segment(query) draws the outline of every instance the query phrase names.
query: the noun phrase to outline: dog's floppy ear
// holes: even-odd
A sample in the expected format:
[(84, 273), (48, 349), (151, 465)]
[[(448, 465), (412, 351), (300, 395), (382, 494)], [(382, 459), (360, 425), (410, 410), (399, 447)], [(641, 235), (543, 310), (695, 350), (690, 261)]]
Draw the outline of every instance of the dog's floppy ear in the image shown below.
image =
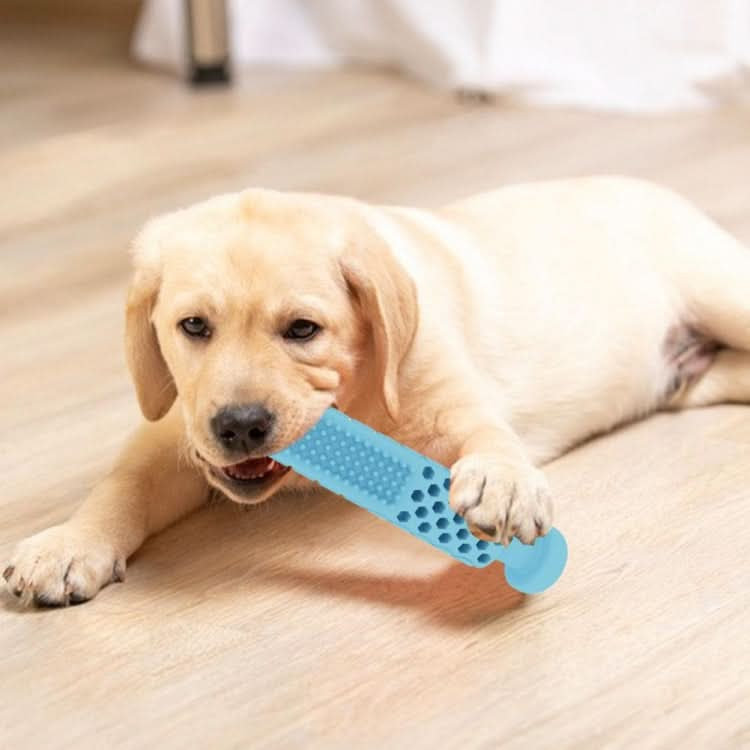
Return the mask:
[(160, 286), (160, 276), (155, 270), (137, 267), (129, 290), (126, 309), (126, 357), (135, 386), (141, 410), (147, 420), (156, 421), (168, 412), (175, 399), (177, 394), (175, 385), (161, 351), (155, 329), (151, 317)]
[(372, 334), (378, 379), (382, 386), (382, 397), (388, 414), (395, 422), (399, 413), (399, 395), (398, 382), (400, 365), (410, 347), (417, 329), (418, 319), (416, 292), (413, 282), (382, 241), (372, 241), (349, 248), (340, 259), (340, 268), (347, 285), (361, 308), (365, 321), (369, 324)]

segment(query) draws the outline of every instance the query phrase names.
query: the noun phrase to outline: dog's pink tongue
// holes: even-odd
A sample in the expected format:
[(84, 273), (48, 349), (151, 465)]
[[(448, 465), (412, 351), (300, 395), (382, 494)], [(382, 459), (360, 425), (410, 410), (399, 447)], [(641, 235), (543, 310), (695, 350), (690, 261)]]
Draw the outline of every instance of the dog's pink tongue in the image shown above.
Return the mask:
[(228, 467), (228, 470), (233, 476), (244, 479), (248, 479), (262, 475), (268, 472), (273, 466), (274, 460), (268, 457), (249, 459)]

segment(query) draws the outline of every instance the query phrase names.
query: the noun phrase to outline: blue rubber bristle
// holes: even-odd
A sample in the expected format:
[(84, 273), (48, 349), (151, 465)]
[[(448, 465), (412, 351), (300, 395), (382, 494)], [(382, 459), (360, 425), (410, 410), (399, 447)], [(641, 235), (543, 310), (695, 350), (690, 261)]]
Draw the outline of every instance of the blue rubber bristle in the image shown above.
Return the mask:
[(561, 575), (567, 559), (567, 546), (561, 533), (554, 529), (530, 545), (525, 545), (515, 538), (508, 547), (474, 538), (463, 519), (451, 510), (449, 503), (450, 471), (443, 466), (330, 407), (315, 426), (297, 442), (271, 456), (279, 462), (434, 546), (465, 564), (482, 568), (496, 559), (504, 563), (506, 578), (511, 586), (525, 593), (538, 593), (552, 585)]

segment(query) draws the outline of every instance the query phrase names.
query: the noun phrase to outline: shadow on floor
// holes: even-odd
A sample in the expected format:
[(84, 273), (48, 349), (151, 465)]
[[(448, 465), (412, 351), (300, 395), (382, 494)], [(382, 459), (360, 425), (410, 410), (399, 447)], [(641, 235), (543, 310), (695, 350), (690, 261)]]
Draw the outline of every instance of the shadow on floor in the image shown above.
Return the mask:
[(473, 627), (498, 618), (522, 605), (526, 596), (507, 585), (500, 564), (493, 564), (481, 569), (472, 568), (453, 561), (438, 575), (419, 577), (372, 575), (365, 573), (340, 572), (333, 570), (290, 567), (275, 567), (259, 572), (260, 580), (291, 584), (296, 587), (303, 585), (320, 595), (360, 600), (377, 604), (420, 611), (430, 619), (440, 625), (458, 628)]
[[(418, 611), (436, 623), (451, 627), (471, 627), (498, 618), (522, 605), (526, 597), (506, 584), (501, 564), (493, 563), (485, 568), (471, 568), (444, 556), (445, 566), (437, 575), (411, 576), (401, 568), (395, 575), (368, 572), (364, 558), (361, 571), (352, 571), (350, 563), (343, 572), (329, 554), (338, 542), (338, 528), (346, 528), (348, 538), (352, 533), (351, 515), (365, 512), (339, 498), (322, 493), (308, 495), (285, 495), (246, 512), (227, 501), (199, 513), (156, 537), (129, 561), (130, 585), (144, 585), (156, 595), (158, 586), (163, 586), (190, 598), (236, 596), (253, 596), (257, 586), (272, 586), (279, 590), (304, 588), (314, 595), (329, 598), (341, 598)], [(369, 546), (382, 537), (385, 549), (403, 538), (405, 544), (419, 544), (383, 522), (375, 522), (364, 514), (361, 534), (367, 535)], [(189, 576), (177, 568), (184, 566), (192, 572)], [(169, 575), (163, 576), (165, 568), (171, 569)]]

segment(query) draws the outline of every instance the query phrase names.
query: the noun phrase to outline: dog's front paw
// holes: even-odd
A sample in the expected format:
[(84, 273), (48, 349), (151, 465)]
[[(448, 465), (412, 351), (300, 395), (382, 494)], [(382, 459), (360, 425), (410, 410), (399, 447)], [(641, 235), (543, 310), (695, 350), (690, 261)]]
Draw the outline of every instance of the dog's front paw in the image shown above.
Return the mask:
[(537, 536), (542, 536), (550, 530), (552, 521), (552, 506), (549, 489), (544, 474), (529, 463), (512, 464), (492, 454), (477, 453), (464, 456), (452, 466), (451, 477), (450, 503), (455, 512), (463, 517), (473, 534), (481, 538), (506, 544), (515, 536), (525, 543), (532, 543)]
[(17, 546), (3, 575), (9, 590), (26, 604), (33, 603), (39, 606), (61, 606), (80, 603), (92, 598), (102, 587), (111, 582), (124, 580), (125, 559), (117, 555), (110, 543), (94, 539), (72, 525), (64, 524), (46, 530), (24, 540)]

